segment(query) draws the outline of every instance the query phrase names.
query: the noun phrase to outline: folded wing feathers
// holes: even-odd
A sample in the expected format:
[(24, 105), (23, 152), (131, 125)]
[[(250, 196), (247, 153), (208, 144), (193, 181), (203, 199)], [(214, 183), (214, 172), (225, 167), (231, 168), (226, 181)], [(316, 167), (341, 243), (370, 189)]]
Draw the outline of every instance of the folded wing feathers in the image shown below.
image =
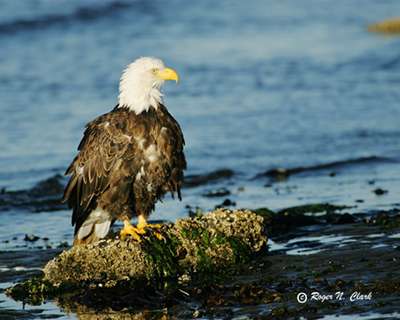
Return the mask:
[[(110, 173), (113, 169), (117, 160), (122, 157), (126, 150), (126, 146), (117, 143), (116, 140), (123, 141), (119, 137), (122, 133), (115, 126), (111, 132), (108, 125), (104, 126), (103, 121), (107, 121), (106, 116), (101, 116), (87, 125), (83, 138), (78, 147), (79, 153), (67, 170), (66, 174), (71, 176), (64, 193), (63, 202), (68, 201), (69, 207), (73, 209), (72, 222), (74, 224), (78, 222), (82, 223), (93, 208), (91, 206), (99, 195), (107, 189), (109, 182)], [(125, 145), (128, 140), (124, 139)], [(105, 126), (107, 130), (104, 130)]]

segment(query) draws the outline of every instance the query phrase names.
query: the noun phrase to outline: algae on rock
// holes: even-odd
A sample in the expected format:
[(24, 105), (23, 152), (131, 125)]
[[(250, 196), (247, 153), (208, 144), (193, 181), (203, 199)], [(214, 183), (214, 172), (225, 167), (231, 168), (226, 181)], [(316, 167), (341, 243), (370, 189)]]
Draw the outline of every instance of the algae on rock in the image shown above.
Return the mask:
[(217, 271), (241, 261), (246, 261), (251, 254), (260, 250), (266, 243), (266, 237), (264, 233), (263, 218), (252, 211), (246, 210), (233, 211), (221, 209), (202, 216), (193, 218), (180, 219), (174, 224), (163, 225), (160, 231), (164, 239), (159, 240), (150, 232), (140, 243), (130, 240), (108, 239), (94, 244), (82, 246), (76, 246), (69, 250), (62, 253), (47, 264), (44, 269), (44, 279), (56, 287), (62, 285), (81, 287), (83, 285), (98, 285), (106, 287), (113, 287), (122, 282), (149, 282), (154, 279), (177, 278), (185, 274)]

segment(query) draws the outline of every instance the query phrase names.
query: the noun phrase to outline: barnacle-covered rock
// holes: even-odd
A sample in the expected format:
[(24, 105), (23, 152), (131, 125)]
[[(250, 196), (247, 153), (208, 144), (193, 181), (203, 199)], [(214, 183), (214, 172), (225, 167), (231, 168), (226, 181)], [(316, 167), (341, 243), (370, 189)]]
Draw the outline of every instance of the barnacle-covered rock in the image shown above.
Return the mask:
[(123, 241), (119, 239), (108, 239), (95, 244), (74, 247), (62, 253), (47, 264), (44, 269), (44, 280), (55, 286), (68, 284), (68, 286), (99, 285), (106, 287), (112, 287), (124, 282), (150, 282), (154, 279), (177, 278), (185, 274), (217, 271), (225, 267), (242, 261), (246, 261), (251, 254), (260, 250), (266, 243), (266, 237), (264, 233), (263, 218), (252, 211), (246, 210), (232, 210), (220, 209), (198, 217), (181, 219), (174, 224), (163, 225), (160, 231), (163, 236), (161, 240), (154, 236), (150, 230), (140, 243), (131, 240)]

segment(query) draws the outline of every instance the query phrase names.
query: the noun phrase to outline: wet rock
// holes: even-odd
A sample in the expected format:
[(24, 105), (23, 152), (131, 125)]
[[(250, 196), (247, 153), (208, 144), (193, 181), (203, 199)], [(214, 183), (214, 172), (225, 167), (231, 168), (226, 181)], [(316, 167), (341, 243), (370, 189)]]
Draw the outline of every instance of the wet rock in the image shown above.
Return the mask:
[(218, 169), (220, 170), (216, 170), (209, 173), (196, 175), (189, 175), (185, 176), (183, 187), (195, 187), (213, 182), (219, 181), (224, 179), (228, 179), (234, 176), (234, 171), (230, 169)]
[(344, 206), (334, 205), (326, 203), (315, 204), (310, 204), (297, 206), (283, 209), (277, 212), (273, 212), (267, 208), (261, 208), (254, 210), (257, 214), (263, 215), (268, 235), (272, 237), (277, 235), (284, 234), (290, 231), (303, 226), (318, 225), (329, 223), (335, 223), (337, 219), (340, 219), (341, 214), (336, 213), (342, 210), (350, 207)]
[(41, 238), (37, 236), (32, 234), (28, 235), (29, 234), (25, 234), (24, 241), (31, 242), (35, 242)]
[[(240, 210), (234, 211), (221, 209), (199, 217), (178, 220), (175, 224), (163, 225), (160, 231), (164, 238), (160, 241), (150, 230), (140, 243), (129, 239), (122, 241), (118, 239), (108, 239), (91, 245), (77, 246), (63, 252), (44, 266), (43, 289), (40, 294), (56, 292), (60, 288), (64, 292), (66, 288), (82, 288), (86, 289), (94, 287), (111, 288), (129, 287), (144, 288), (158, 287), (167, 281), (174, 281), (186, 274), (212, 274), (243, 261), (247, 261), (253, 253), (260, 251), (266, 245), (266, 239), (262, 217), (249, 210)], [(37, 291), (37, 282), (35, 282), (34, 291), (30, 290), (31, 283), (21, 284), (15, 287), (19, 295), (14, 295), (14, 288), (7, 291), (12, 297), (21, 297), (24, 289), (26, 296), (35, 295)]]
[(43, 278), (39, 276), (36, 276), (32, 278), (21, 283), (16, 284), (14, 287), (7, 289), (6, 293), (16, 300), (21, 301), (34, 305), (41, 304), (45, 299), (45, 297), (54, 296), (62, 288), (57, 288), (53, 286), (47, 281), (43, 280)]
[(188, 216), (192, 218), (194, 217), (198, 217), (202, 216), (205, 212), (204, 211), (201, 207), (197, 206), (193, 207), (189, 205), (184, 206), (188, 209)]
[(388, 191), (381, 188), (377, 188), (373, 190), (374, 193), (379, 196), (388, 193)]
[(24, 190), (10, 191), (4, 190), (4, 192), (0, 194), (0, 210), (9, 210), (15, 208), (22, 208), (33, 212), (48, 211), (52, 211), (66, 209), (66, 204), (61, 203), (61, 199), (64, 185), (64, 179), (61, 175), (57, 174), (45, 180), (41, 181), (31, 189)]
[(29, 193), (34, 196), (41, 196), (46, 195), (50, 196), (53, 195), (58, 196), (62, 194), (63, 192), (64, 186), (64, 182), (63, 184), (64, 177), (59, 174), (55, 175), (42, 181), (41, 181), (30, 190)]
[(62, 248), (60, 249), (64, 248), (68, 248), (69, 246), (68, 242), (64, 241), (60, 242), (57, 246), (57, 248)]
[(336, 215), (336, 218), (334, 222), (336, 224), (347, 224), (354, 223), (356, 222), (356, 218), (352, 215), (348, 213), (343, 213), (345, 214)]
[(389, 230), (399, 228), (400, 226), (400, 214), (398, 209), (391, 209), (393, 210), (379, 212), (368, 219), (366, 220), (366, 224), (377, 225)]
[(210, 197), (208, 198), (217, 197), (221, 197), (226, 196), (231, 194), (231, 193), (228, 189), (224, 188), (219, 188), (219, 189), (207, 191), (207, 192), (202, 195), (205, 197)]
[(226, 199), (220, 204), (215, 206), (215, 209), (223, 208), (225, 207), (232, 206), (236, 206), (236, 202), (233, 201), (227, 198), (228, 199)]
[(357, 166), (366, 164), (394, 162), (395, 160), (388, 158), (384, 157), (372, 156), (367, 157), (362, 157), (353, 159), (343, 160), (302, 167), (284, 168), (274, 168), (258, 174), (255, 178), (268, 177), (273, 178), (277, 180), (286, 180), (289, 176), (306, 172), (311, 172), (331, 169), (335, 169), (342, 168), (350, 166)]
[(310, 214), (327, 213), (334, 213), (350, 207), (346, 206), (329, 204), (330, 203), (317, 203), (315, 204), (309, 204), (292, 207), (280, 210), (278, 213), (283, 213), (289, 215), (295, 215), (293, 214), (300, 215)]

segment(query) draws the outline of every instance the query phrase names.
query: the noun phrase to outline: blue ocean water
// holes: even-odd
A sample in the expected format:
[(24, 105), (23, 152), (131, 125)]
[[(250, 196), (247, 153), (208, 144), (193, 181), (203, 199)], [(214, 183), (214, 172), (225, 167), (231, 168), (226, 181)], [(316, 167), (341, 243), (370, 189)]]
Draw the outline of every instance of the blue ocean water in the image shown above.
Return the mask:
[[(263, 207), (280, 208), (303, 203), (326, 201), (354, 206), (356, 199), (363, 199), (357, 210), (387, 208), (398, 205), (400, 144), (400, 38), (378, 36), (365, 31), (368, 24), (396, 15), (400, 7), (398, 1), (351, 0), (249, 1), (185, 1), (45, 0), (21, 1), (1, 0), (0, 6), (0, 187), (6, 190), (27, 190), (42, 180), (63, 172), (75, 154), (85, 124), (96, 116), (112, 109), (116, 103), (119, 77), (124, 66), (139, 56), (157, 56), (179, 72), (182, 80), (179, 85), (167, 84), (164, 91), (166, 104), (182, 127), (187, 143), (188, 174), (200, 174), (227, 167), (235, 173), (232, 178), (213, 184), (184, 190), (182, 204), (167, 198), (157, 209), (152, 218), (172, 220), (187, 215), (186, 205), (210, 209), (222, 200), (201, 197), (208, 190), (221, 187), (228, 188), (238, 207)], [(15, 241), (1, 244), (2, 250), (18, 250), (26, 245), (23, 240), (24, 233), (37, 234), (54, 242), (71, 241), (70, 211), (64, 210), (34, 213), (25, 209), (11, 208), (0, 213), (0, 240), (6, 241), (16, 237)], [(299, 174), (286, 181), (268, 186), (270, 179), (254, 177), (272, 168), (309, 166), (375, 156), (386, 161), (375, 161), (336, 168), (334, 178), (325, 170)], [(390, 191), (380, 198), (371, 192), (376, 186)]]

